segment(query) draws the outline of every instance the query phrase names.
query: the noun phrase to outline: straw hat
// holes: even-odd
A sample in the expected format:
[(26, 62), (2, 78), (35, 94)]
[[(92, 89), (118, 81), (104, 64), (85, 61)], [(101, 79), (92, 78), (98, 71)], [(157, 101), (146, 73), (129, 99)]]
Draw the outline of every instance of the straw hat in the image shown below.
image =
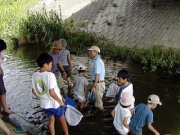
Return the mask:
[(62, 43), (59, 41), (54, 41), (53, 44), (52, 49), (62, 49)]

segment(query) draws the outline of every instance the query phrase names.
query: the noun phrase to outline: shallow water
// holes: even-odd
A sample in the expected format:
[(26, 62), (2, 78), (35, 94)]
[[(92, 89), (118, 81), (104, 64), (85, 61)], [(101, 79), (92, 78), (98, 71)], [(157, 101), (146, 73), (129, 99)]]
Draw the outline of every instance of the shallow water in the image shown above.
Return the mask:
[[(157, 107), (154, 111), (154, 127), (162, 134), (180, 135), (180, 104), (177, 102), (178, 100), (177, 96), (180, 96), (180, 82), (168, 79), (163, 78), (157, 75), (150, 73), (143, 73), (138, 66), (127, 61), (123, 62), (113, 62), (112, 60), (104, 59), (105, 64), (106, 68), (106, 86), (108, 87), (109, 83), (116, 82), (116, 75), (119, 70), (123, 68), (128, 69), (131, 75), (131, 81), (134, 86), (134, 95), (136, 99), (135, 104), (142, 102), (146, 103), (146, 99), (148, 95), (154, 93), (160, 96), (163, 105)], [(27, 60), (23, 60), (12, 55), (8, 54), (6, 57), (6, 61), (2, 64), (5, 74), (4, 79), (7, 91), (7, 103), (15, 113), (9, 116), (15, 122), (27, 128), (33, 135), (37, 135), (41, 128), (47, 126), (47, 119), (44, 114), (39, 107), (39, 100), (35, 98), (31, 93), (31, 77), (34, 72), (38, 70), (33, 57), (31, 61)], [(116, 104), (117, 102), (112, 98), (108, 98), (104, 97), (105, 112), (100, 112), (91, 106), (84, 112), (84, 116), (82, 120), (78, 126), (72, 127), (69, 126), (70, 135), (77, 135), (81, 134), (86, 135), (114, 135), (118, 134), (114, 128), (112, 123), (113, 119), (109, 114)], [(82, 57), (73, 55), (72, 60), (74, 68), (81, 63), (87, 65), (87, 78), (90, 79), (90, 75), (89, 70), (91, 60), (87, 56)], [(151, 135), (152, 133), (145, 127), (143, 130), (145, 135)], [(61, 134), (59, 130), (57, 134)], [(60, 128), (55, 128), (58, 130)], [(76, 74), (76, 71), (73, 72)], [(66, 90), (66, 84), (65, 87)]]

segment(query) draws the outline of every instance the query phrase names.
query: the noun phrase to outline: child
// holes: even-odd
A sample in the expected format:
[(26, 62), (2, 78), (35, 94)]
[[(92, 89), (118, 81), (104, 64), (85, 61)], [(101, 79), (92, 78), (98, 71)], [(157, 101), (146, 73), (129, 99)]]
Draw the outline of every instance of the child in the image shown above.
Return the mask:
[(78, 104), (81, 111), (83, 109), (85, 105), (84, 104), (86, 100), (85, 94), (86, 96), (87, 92), (88, 87), (87, 89), (88, 82), (87, 78), (83, 77), (85, 76), (86, 68), (84, 65), (79, 65), (78, 70), (78, 75), (75, 75), (73, 81), (74, 92), (74, 96), (78, 99)]
[(131, 135), (142, 135), (142, 130), (143, 126), (147, 124), (149, 130), (153, 132), (156, 135), (160, 135), (156, 129), (152, 126), (153, 120), (153, 114), (151, 110), (156, 108), (157, 104), (162, 105), (158, 96), (154, 94), (153, 94), (149, 96), (147, 100), (147, 104), (142, 104), (144, 103), (138, 104), (135, 108), (135, 112), (131, 119), (131, 121), (129, 125), (130, 127), (130, 131)]
[[(127, 70), (123, 69), (119, 71), (117, 75), (118, 79), (118, 83), (119, 82), (121, 86), (120, 87), (117, 96), (116, 94), (116, 98), (119, 102), (120, 97), (121, 99), (122, 93), (127, 92), (129, 92), (132, 96), (133, 94), (133, 86), (131, 82), (129, 82), (129, 74)], [(134, 108), (134, 104), (133, 103), (130, 107), (131, 108), (129, 109)]]
[(4, 40), (0, 39), (0, 108), (2, 112), (3, 110), (3, 112), (8, 114), (12, 114), (13, 112), (14, 111), (10, 110), (10, 107), (9, 109), (6, 103), (6, 89), (4, 85), (4, 81), (3, 78), (4, 74), (3, 70), (1, 66), (2, 61), (3, 63), (4, 57), (2, 53), (2, 51), (6, 49), (7, 47), (6, 42)]
[(68, 135), (68, 129), (66, 121), (64, 115), (65, 109), (64, 102), (63, 102), (61, 94), (60, 94), (55, 75), (51, 72), (53, 58), (48, 54), (47, 53), (43, 53), (39, 55), (39, 56), (36, 60), (37, 63), (41, 70), (33, 74), (32, 79), (32, 93), (40, 98), (40, 107), (44, 110), (46, 114), (49, 118), (49, 127), (50, 133), (51, 135), (55, 135), (54, 124), (55, 120), (55, 116), (58, 117), (61, 125), (61, 127), (65, 135)]
[(67, 43), (65, 39), (60, 39), (60, 40), (62, 44), (62, 48), (60, 52), (59, 52), (61, 60), (61, 62), (67, 75), (67, 79), (66, 77), (68, 88), (69, 94), (71, 94), (72, 85), (71, 80), (70, 76), (71, 78), (72, 66), (70, 55), (70, 54), (69, 50), (66, 49)]
[(131, 114), (131, 113), (128, 107), (132, 104), (134, 103), (135, 99), (131, 94), (132, 93), (125, 92), (124, 94), (123, 92), (121, 99), (120, 98), (120, 103), (117, 104), (115, 108), (111, 113), (114, 118), (114, 119), (113, 123), (117, 131), (122, 135), (127, 135), (127, 134), (129, 131), (129, 125)]

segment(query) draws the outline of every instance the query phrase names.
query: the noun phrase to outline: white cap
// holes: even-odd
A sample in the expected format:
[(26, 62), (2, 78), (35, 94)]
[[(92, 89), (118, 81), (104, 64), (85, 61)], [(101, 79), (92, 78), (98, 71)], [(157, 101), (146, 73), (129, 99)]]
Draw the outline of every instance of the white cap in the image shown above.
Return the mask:
[(152, 94), (148, 97), (148, 101), (147, 99), (148, 103), (152, 103), (162, 105), (162, 103), (160, 101), (159, 97), (157, 95), (153, 94)]
[(87, 50), (91, 50), (96, 51), (99, 53), (100, 53), (100, 48), (97, 46), (93, 46)]
[(85, 65), (82, 65), (82, 64), (78, 66), (78, 71), (85, 71), (86, 69)]

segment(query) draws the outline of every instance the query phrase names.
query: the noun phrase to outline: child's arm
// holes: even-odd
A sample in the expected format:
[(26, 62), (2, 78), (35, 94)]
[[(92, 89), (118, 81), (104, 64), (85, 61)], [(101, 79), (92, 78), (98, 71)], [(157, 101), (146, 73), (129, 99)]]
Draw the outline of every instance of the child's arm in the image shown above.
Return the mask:
[(4, 73), (2, 67), (0, 65), (0, 75), (1, 73), (4, 77)]
[(70, 67), (71, 72), (72, 70), (72, 65), (70, 56), (70, 52), (67, 56), (67, 60)]
[(35, 91), (36, 90), (32, 89), (32, 92), (37, 98), (38, 96)]
[(115, 108), (111, 111), (111, 114), (114, 118), (115, 114)]
[(49, 92), (50, 96), (56, 100), (60, 105), (60, 106), (64, 106), (64, 103), (63, 102), (57, 95), (54, 91), (54, 89), (50, 89)]
[(128, 131), (130, 129), (128, 124), (127, 123), (129, 117), (125, 117), (123, 121), (123, 125), (127, 128), (128, 128)]
[(149, 130), (151, 131), (156, 135), (160, 135), (156, 129), (150, 124), (152, 123), (148, 123), (147, 125)]
[(131, 115), (134, 115), (135, 113), (135, 108), (131, 108), (133, 109), (130, 109)]

